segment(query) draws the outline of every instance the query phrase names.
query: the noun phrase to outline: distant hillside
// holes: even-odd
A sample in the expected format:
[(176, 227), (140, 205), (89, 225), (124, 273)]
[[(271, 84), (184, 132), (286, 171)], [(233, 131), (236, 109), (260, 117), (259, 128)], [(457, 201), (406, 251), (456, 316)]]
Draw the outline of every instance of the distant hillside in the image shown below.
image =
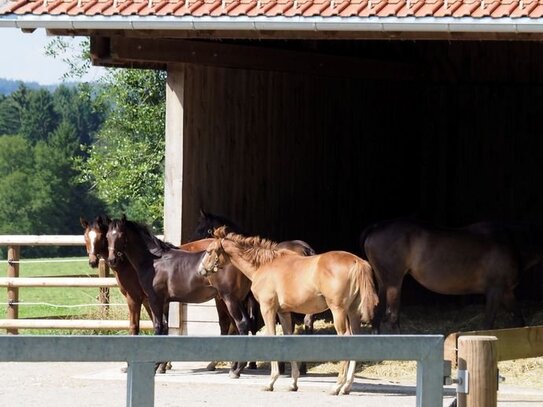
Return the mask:
[[(54, 91), (60, 84), (50, 85), (45, 86), (40, 84), (36, 82), (27, 82), (15, 80), (11, 80), (5, 79), (0, 78), (0, 94), (4, 95), (8, 95), (17, 90), (20, 84), (24, 83), (27, 88), (31, 89), (35, 89), (44, 88), (50, 91)], [(73, 86), (73, 83), (63, 83), (64, 85), (69, 86)]]

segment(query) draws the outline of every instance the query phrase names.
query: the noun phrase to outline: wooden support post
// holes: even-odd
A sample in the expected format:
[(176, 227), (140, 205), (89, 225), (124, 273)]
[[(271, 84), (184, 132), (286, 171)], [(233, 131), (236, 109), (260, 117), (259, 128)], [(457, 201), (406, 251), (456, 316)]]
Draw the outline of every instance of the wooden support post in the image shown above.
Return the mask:
[[(166, 124), (165, 147), (165, 183), (164, 206), (164, 240), (180, 246), (182, 238), (182, 218), (183, 164), (184, 99), (185, 87), (185, 67), (181, 64), (168, 65), (166, 91)], [(169, 335), (182, 335), (185, 330), (186, 308), (177, 302), (171, 302), (169, 308)]]
[(458, 340), (458, 364), (459, 378), (462, 372), (467, 372), (464, 387), (466, 391), (457, 393), (457, 407), (497, 407), (498, 372), (497, 369), (497, 338), (492, 336), (461, 336)]
[[(11, 277), (15, 278), (19, 277), (19, 265), (18, 261), (20, 260), (20, 246), (13, 246), (9, 245), (8, 248), (8, 262), (7, 277)], [(19, 289), (16, 287), (8, 287), (7, 292), (8, 307), (7, 310), (7, 319), (18, 319), (18, 313)], [(18, 330), (15, 328), (10, 328), (12, 329), (7, 329), (7, 333), (15, 335), (18, 334)]]
[[(99, 296), (99, 300), (100, 304), (105, 304), (101, 309), (100, 314), (103, 317), (107, 316), (109, 308), (110, 296), (110, 292), (108, 287), (100, 287)], [(98, 273), (100, 278), (110, 277), (109, 267), (104, 259), (100, 259), (99, 262)]]

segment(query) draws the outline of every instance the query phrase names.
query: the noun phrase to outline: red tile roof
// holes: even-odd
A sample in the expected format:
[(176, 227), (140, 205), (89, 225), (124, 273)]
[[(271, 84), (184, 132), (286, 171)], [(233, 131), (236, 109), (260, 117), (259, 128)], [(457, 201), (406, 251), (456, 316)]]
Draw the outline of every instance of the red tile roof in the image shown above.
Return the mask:
[(241, 17), (415, 17), (432, 17), (436, 18), (447, 17), (459, 18), (464, 17), (497, 19), (502, 18), (540, 18), (543, 14), (543, 0), (0, 0), (0, 15), (63, 16), (144, 16)]

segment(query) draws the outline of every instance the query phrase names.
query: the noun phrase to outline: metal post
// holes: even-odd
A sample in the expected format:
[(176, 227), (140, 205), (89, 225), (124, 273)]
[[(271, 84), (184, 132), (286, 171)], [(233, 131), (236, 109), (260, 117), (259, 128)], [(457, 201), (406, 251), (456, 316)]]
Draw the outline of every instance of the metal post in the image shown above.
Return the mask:
[(127, 407), (150, 407), (154, 406), (154, 388), (155, 362), (140, 362), (128, 361), (127, 382)]
[[(8, 248), (8, 262), (7, 277), (19, 277), (19, 265), (18, 261), (20, 260), (20, 246), (13, 246), (9, 245)], [(18, 287), (8, 287), (7, 292), (7, 299), (8, 303), (7, 314), (7, 319), (18, 319), (18, 311), (19, 291)], [(15, 335), (18, 334), (18, 329), (14, 328), (9, 328), (6, 333)]]
[(443, 341), (440, 341), (438, 345), (430, 349), (425, 358), (417, 361), (417, 375), (416, 404), (417, 407), (441, 407), (443, 403)]

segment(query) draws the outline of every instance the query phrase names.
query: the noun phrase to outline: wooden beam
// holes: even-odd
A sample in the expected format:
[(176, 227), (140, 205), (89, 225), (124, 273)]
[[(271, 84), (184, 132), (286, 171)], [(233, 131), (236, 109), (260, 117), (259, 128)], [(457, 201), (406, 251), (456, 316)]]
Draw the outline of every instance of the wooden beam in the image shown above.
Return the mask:
[(254, 46), (231, 44), (216, 42), (161, 39), (163, 40), (116, 37), (111, 39), (111, 45), (110, 54), (103, 60), (107, 63), (149, 63), (154, 65), (185, 63), (230, 68), (278, 71), (341, 77), (357, 77), (373, 80), (414, 80), (421, 74), (414, 65), (395, 61), (383, 61), (371, 59), (349, 57), (302, 51), (296, 51), (260, 46)]
[(499, 361), (538, 357), (543, 356), (543, 326), (532, 326), (529, 327), (480, 331), (462, 332), (454, 333), (447, 336), (444, 343), (444, 358), (451, 361), (454, 367), (457, 363), (457, 343), (459, 337), (468, 335), (473, 336), (473, 335), (494, 336), (498, 339), (497, 348), (497, 356)]
[(201, 31), (195, 30), (115, 30), (81, 29), (47, 29), (49, 34), (63, 36), (104, 36), (109, 37), (118, 36), (151, 39), (234, 39), (279, 40), (435, 40), (468, 41), (543, 41), (543, 33), (538, 32), (530, 33), (470, 32), (437, 32), (369, 31), (306, 31), (266, 30), (262, 31), (210, 30)]

